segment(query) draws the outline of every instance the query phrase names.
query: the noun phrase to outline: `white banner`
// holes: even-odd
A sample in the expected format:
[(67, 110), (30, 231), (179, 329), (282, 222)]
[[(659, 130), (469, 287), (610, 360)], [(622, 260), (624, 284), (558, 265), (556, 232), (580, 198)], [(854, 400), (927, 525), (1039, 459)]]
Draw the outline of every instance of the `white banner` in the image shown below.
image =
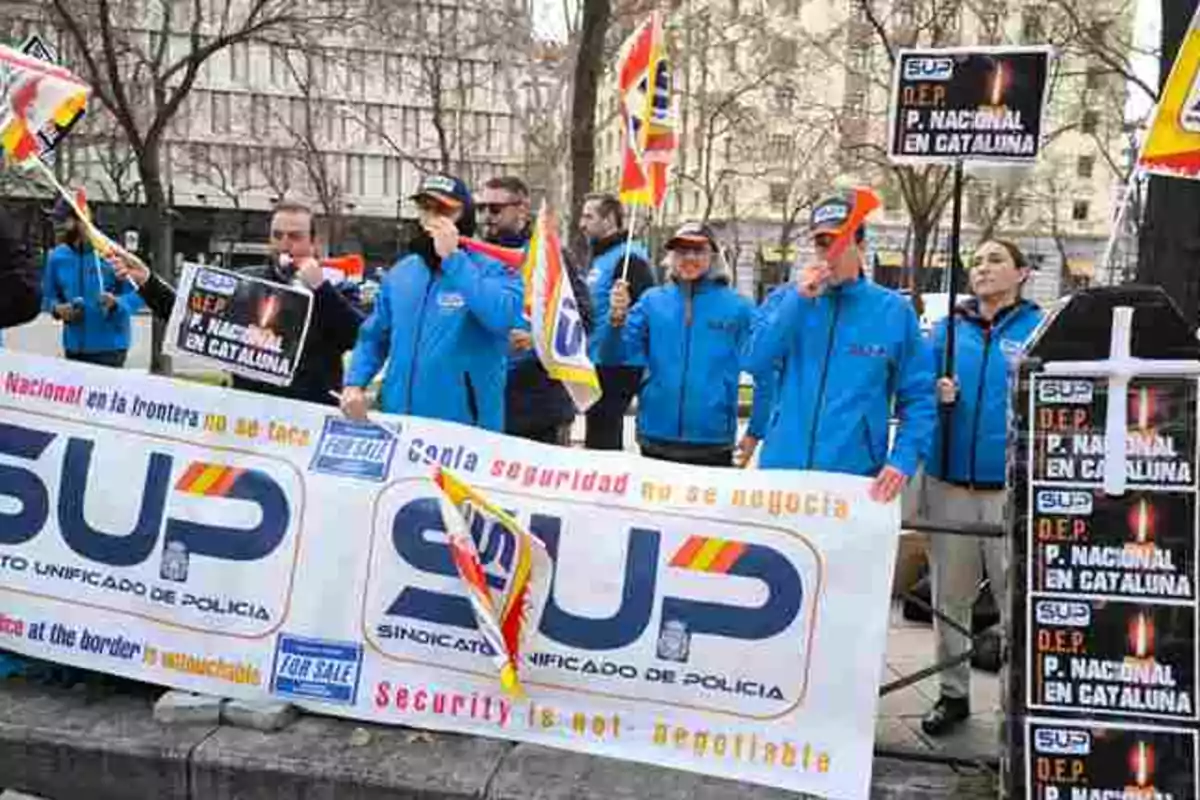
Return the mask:
[[(816, 473), (766, 472), (684, 467), (623, 454), (548, 447), (450, 424), (410, 418), (380, 418), (397, 433), (349, 422), (325, 408), (3, 351), (0, 370), (0, 648), (189, 690), (248, 698), (283, 697), (319, 713), (527, 741), (841, 798), (867, 798), (899, 509), (870, 502), (865, 479)], [(427, 458), (436, 459), (508, 511), (545, 542), (557, 572), (521, 678), (529, 697), (515, 702), (503, 694), (448, 551)], [(512, 538), (495, 528), (475, 531), (488, 577), (502, 587), (512, 558)]]

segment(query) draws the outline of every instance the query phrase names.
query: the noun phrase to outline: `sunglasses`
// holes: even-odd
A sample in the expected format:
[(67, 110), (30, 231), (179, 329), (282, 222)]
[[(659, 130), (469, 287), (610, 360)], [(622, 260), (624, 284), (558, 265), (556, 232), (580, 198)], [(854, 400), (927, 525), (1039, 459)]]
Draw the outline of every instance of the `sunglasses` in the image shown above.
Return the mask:
[(482, 213), (496, 215), (500, 214), (507, 208), (518, 205), (517, 201), (510, 201), (506, 202), (486, 203), (477, 204)]
[(812, 242), (814, 247), (819, 250), (825, 250), (831, 247), (836, 238), (834, 235), (822, 235), (820, 236), (813, 237)]

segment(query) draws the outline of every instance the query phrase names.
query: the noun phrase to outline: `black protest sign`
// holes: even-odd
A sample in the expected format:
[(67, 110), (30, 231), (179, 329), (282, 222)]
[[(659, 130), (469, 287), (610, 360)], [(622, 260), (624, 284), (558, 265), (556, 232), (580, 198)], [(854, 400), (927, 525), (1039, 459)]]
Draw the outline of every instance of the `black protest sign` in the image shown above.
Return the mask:
[(953, 163), (959, 161), (1010, 164), (1035, 162), (1041, 147), (1043, 109), (1051, 51), (1047, 48), (1006, 48), (903, 50), (898, 53), (894, 75), (889, 126), (889, 157), (894, 161)]
[(1158, 800), (1196, 800), (1196, 763), (1197, 733), (1182, 728), (1149, 726), (1116, 726), (1099, 723), (1080, 723), (1048, 719), (1029, 719), (1025, 725), (1026, 760), (1024, 768), (1029, 781), (1029, 797), (1038, 800), (1066, 800), (1102, 798), (1150, 798)]
[(1195, 520), (1195, 493), (1132, 492), (1112, 497), (1099, 490), (1040, 487), (1033, 490), (1031, 528), (1032, 588), (1038, 592), (1070, 592), (1091, 596), (1116, 596), (1192, 600), (1196, 599), (1196, 538), (1190, 534)]
[(312, 311), (312, 294), (307, 290), (203, 265), (186, 264), (169, 324), (165, 350), (170, 354), (200, 358), (215, 366), (246, 378), (282, 386), (290, 385), (304, 347)]
[(1040, 597), (1031, 600), (1030, 708), (1058, 708), (1086, 711), (1098, 715), (1121, 714), (1184, 720), (1197, 719), (1196, 692), (1195, 608), (1188, 605), (1151, 605), (1146, 603)]
[[(1032, 338), (1021, 366), (1013, 408), (1011, 573), (1007, 688), (1009, 767), (1003, 779), (1008, 796), (1052, 800), (1103, 800), (1114, 796), (1197, 800), (1197, 758), (1200, 595), (1195, 585), (1200, 562), (1197, 431), (1200, 345), (1187, 322), (1160, 289), (1136, 286), (1085, 290), (1059, 305)], [(1123, 475), (1106, 470), (1106, 457), (1124, 448)]]
[[(1037, 378), (1034, 393), (1032, 440), (1034, 450), (1033, 479), (1041, 482), (1067, 484), (1082, 483), (1101, 484), (1104, 476), (1107, 383), (1102, 379)], [(1130, 485), (1194, 487), (1196, 471), (1196, 384), (1194, 380), (1138, 379), (1131, 384), (1127, 396), (1126, 475)]]

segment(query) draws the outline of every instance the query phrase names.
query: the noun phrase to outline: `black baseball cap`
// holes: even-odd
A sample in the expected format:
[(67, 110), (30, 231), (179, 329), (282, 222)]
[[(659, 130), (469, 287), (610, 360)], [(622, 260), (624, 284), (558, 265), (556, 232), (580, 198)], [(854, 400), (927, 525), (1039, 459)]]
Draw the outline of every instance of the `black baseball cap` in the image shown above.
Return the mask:
[(706, 245), (715, 252), (718, 248), (715, 235), (708, 225), (698, 222), (687, 222), (680, 226), (666, 243), (664, 247), (668, 251), (678, 249), (694, 249)]
[(415, 201), (423, 198), (432, 199), (445, 205), (464, 208), (471, 205), (471, 195), (465, 183), (460, 179), (454, 176), (439, 174), (431, 174), (423, 178), (417, 192), (410, 198)]
[[(853, 213), (854, 208), (853, 201), (845, 195), (832, 195), (821, 200), (814, 206), (810, 216), (810, 236), (815, 236), (822, 233), (838, 233)], [(862, 241), (865, 234), (865, 226), (860, 225), (855, 234), (856, 241)]]

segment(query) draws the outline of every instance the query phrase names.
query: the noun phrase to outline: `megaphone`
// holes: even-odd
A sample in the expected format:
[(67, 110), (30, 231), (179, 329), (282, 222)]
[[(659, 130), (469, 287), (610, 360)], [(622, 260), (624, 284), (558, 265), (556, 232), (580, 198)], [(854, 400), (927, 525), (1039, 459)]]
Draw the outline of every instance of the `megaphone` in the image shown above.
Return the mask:
[(495, 259), (511, 268), (519, 268), (524, 264), (526, 255), (523, 249), (508, 248), (468, 237), (459, 237), (459, 245), (466, 250), (478, 253)]

